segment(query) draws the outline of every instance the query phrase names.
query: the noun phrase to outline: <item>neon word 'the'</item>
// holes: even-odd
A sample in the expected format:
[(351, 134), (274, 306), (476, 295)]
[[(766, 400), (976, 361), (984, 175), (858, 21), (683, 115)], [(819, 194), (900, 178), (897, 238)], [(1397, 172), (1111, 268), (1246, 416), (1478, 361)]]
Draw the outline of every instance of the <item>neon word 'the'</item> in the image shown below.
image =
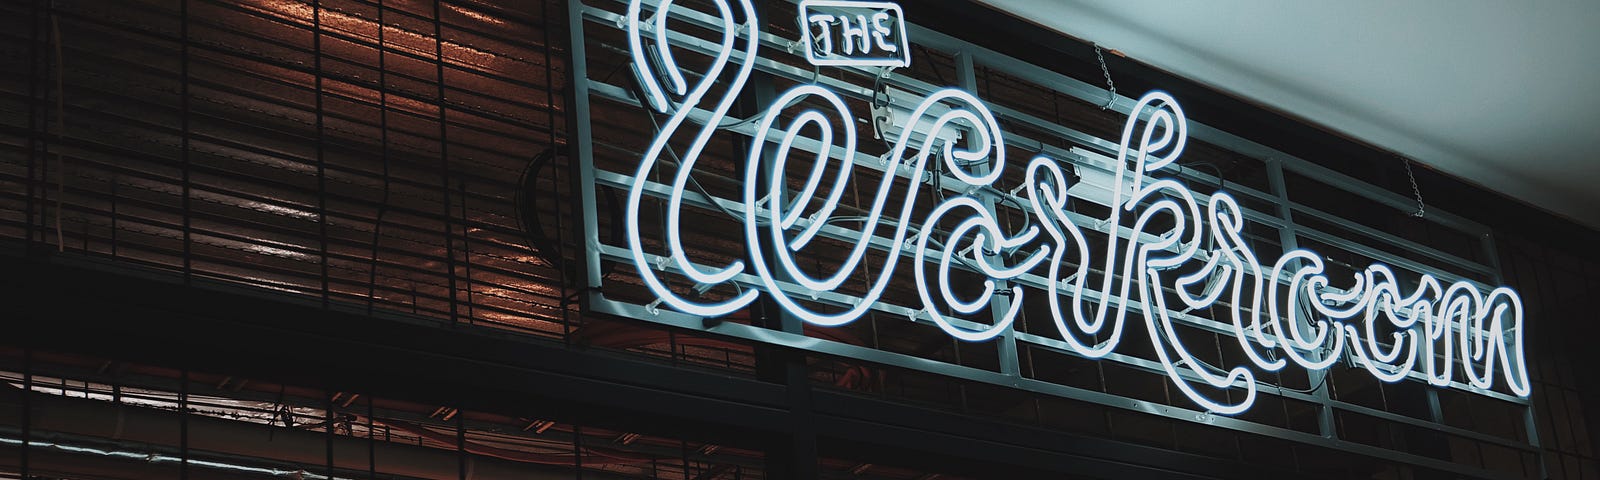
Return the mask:
[(887, 2), (870, 2), (843, 0), (803, 0), (799, 7), (802, 23), (802, 45), (810, 46), (806, 50), (808, 62), (821, 66), (883, 66), (904, 67), (910, 64), (910, 54), (903, 14), (899, 5)]
[[(746, 259), (710, 266), (691, 261), (683, 244), (681, 206), (695, 166), (751, 75), (761, 36), (750, 0), (714, 0), (722, 26), (718, 54), (688, 83), (670, 54), (665, 19), (672, 0), (650, 0), (653, 16), (645, 16), (645, 0), (634, 0), (626, 13), (633, 66), (653, 109), (670, 116), (641, 159), (628, 198), (624, 221), (632, 260), (646, 286), (670, 309), (713, 318), (747, 307), (763, 292), (789, 313), (814, 325), (839, 326), (859, 319), (881, 301), (900, 264), (910, 262), (921, 306), (913, 315), (964, 341), (989, 341), (1011, 328), (1025, 300), (1042, 297), (1057, 332), (1069, 350), (1088, 358), (1103, 358), (1117, 349), (1129, 322), (1141, 322), (1160, 364), (1181, 393), (1209, 411), (1231, 415), (1248, 409), (1257, 394), (1256, 371), (1277, 371), (1290, 364), (1319, 371), (1346, 357), (1388, 383), (1414, 376), (1435, 385), (1493, 388), (1497, 373), (1519, 397), (1531, 393), (1523, 342), (1523, 307), (1517, 293), (1503, 286), (1485, 293), (1465, 280), (1447, 285), (1428, 274), (1406, 283), (1385, 265), (1373, 264), (1337, 286), (1317, 253), (1297, 249), (1264, 264), (1244, 239), (1244, 210), (1224, 191), (1201, 197), (1164, 172), (1178, 160), (1188, 139), (1184, 111), (1169, 94), (1154, 91), (1138, 101), (1121, 132), (1106, 217), (1080, 224), (1068, 202), (1072, 181), (1059, 160), (1040, 155), (1025, 161), (1021, 185), (999, 185), (1008, 165), (1001, 127), (984, 101), (957, 88), (933, 92), (912, 109), (898, 138), (883, 158), (858, 159), (856, 118), (841, 95), (812, 82), (785, 91), (759, 119), (745, 160), (742, 213)], [(664, 254), (648, 253), (639, 228), (644, 191), (674, 136), (693, 138), (681, 155), (665, 207)], [(901, 37), (893, 52), (908, 51), (898, 7), (888, 3), (811, 0), (800, 4), (801, 20), (812, 27), (850, 16), (854, 31), (837, 39), (878, 42), (875, 17), (892, 9)], [(1245, 354), (1249, 365), (1213, 366), (1189, 348), (1177, 332), (1187, 312), (1218, 307), (1218, 317)], [(924, 181), (930, 175), (953, 179), (967, 187), (919, 210)], [(849, 249), (829, 273), (817, 274), (801, 265), (807, 248)], [(668, 271), (702, 287), (732, 283), (748, 285), (729, 296), (705, 297), (703, 288), (673, 290), (662, 276)], [(984, 197), (1002, 196), (1028, 215), (1027, 224), (1004, 226)], [(840, 211), (842, 195), (857, 186), (871, 202), (846, 215)], [(955, 281), (954, 269), (983, 276), (981, 289)], [(886, 174), (852, 185), (856, 171), (874, 165)], [(849, 301), (818, 301), (818, 295), (836, 294), (851, 281)], [(1086, 224), (1109, 234), (1103, 243), (1091, 243)], [(823, 235), (844, 243), (815, 247)], [(807, 162), (789, 162), (793, 154), (804, 154)], [(821, 66), (838, 60), (811, 58)]]

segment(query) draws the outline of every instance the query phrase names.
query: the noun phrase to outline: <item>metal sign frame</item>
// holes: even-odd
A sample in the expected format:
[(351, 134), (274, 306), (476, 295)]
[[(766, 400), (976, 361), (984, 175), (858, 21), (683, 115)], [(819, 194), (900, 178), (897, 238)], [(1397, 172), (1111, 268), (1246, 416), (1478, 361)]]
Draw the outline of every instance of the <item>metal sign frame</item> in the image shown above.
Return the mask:
[[(1317, 405), (1319, 434), (1265, 425), (1204, 410), (1134, 399), (1024, 377), (1020, 372), (1017, 343), (1073, 355), (1073, 349), (1059, 340), (1007, 329), (997, 332), (999, 372), (967, 367), (734, 322), (720, 322), (697, 315), (607, 298), (603, 293), (602, 261), (630, 262), (634, 254), (625, 246), (601, 243), (595, 185), (626, 189), (636, 186), (631, 175), (595, 168), (589, 104), (599, 101), (639, 104), (640, 100), (626, 88), (589, 77), (585, 29), (627, 29), (626, 16), (612, 11), (622, 3), (605, 3), (605, 8), (569, 1), (572, 64), (571, 139), (579, 188), (579, 232), (587, 240), (581, 264), (582, 302), (585, 310), (753, 342), (932, 373), (966, 381), (997, 385), (1392, 460), (1473, 477), (1495, 478), (1493, 472), (1414, 454), (1398, 452), (1340, 438), (1334, 420), (1334, 411), (1347, 411), (1535, 454), (1543, 471), (1531, 402), (1526, 398), (1456, 382), (1450, 386), (1523, 407), (1527, 443), (1442, 424), (1436, 390), (1427, 389), (1432, 420), (1423, 420), (1331, 399), (1325, 371), (1309, 370), (1313, 390), (1305, 392), (1259, 384), (1260, 392)], [(1230, 184), (1232, 194), (1273, 205), (1274, 212), (1243, 211), (1245, 219), (1277, 229), (1284, 251), (1296, 250), (1300, 238), (1309, 238), (1404, 269), (1437, 274), (1445, 282), (1464, 281), (1488, 292), (1489, 286), (1422, 262), (1426, 262), (1501, 282), (1494, 237), (1486, 226), (1433, 208), (1425, 220), (1476, 237), (1488, 263), (1478, 262), (1422, 245), (1293, 201), (1285, 187), (1286, 171), (1313, 177), (1328, 185), (1405, 212), (1414, 207), (1411, 199), (1233, 134), (1188, 121), (1189, 136), (1262, 161), (1268, 170), (1269, 192)], [(911, 43), (955, 54), (958, 88), (977, 90), (976, 66), (981, 65), (1085, 101), (1099, 103), (1108, 95), (1105, 90), (1029, 63), (907, 23)], [(873, 99), (873, 89), (827, 77), (771, 59), (732, 54), (759, 74), (814, 83), (857, 99)], [(990, 106), (996, 116), (1069, 141), (1096, 155), (1116, 155), (1120, 144), (1001, 106)], [(1006, 143), (1103, 169), (1092, 156), (1010, 133)], [(1297, 215), (1335, 226), (1408, 253), (1401, 255), (1294, 222)], [(721, 27), (717, 17), (685, 9), (671, 11), (673, 21), (715, 30)], [(738, 201), (677, 192), (685, 204), (738, 211), (744, 206)], [(883, 80), (894, 88), (927, 96), (942, 87), (897, 75)], [(1136, 357), (1109, 353), (1102, 359), (1165, 375), (1162, 364)], [(673, 39), (674, 44), (712, 57), (719, 54), (717, 45), (685, 36)], [(1209, 319), (1179, 315), (1185, 325), (1232, 336), (1227, 326)], [(758, 44), (766, 51), (792, 51), (794, 41), (762, 32)], [(911, 321), (932, 324), (936, 321), (896, 305), (873, 305), (880, 311), (900, 314)], [(1109, 108), (1124, 115), (1136, 115), (1139, 100), (1116, 95)], [(675, 194), (669, 184), (642, 184), (642, 194), (664, 198)], [(1177, 176), (1215, 185), (1219, 178), (1179, 166)], [(982, 204), (994, 209), (1004, 192), (970, 192)], [(746, 137), (757, 133), (755, 124), (730, 129)], [(956, 326), (979, 330), (989, 326), (952, 319)], [(1108, 228), (1089, 219), (1076, 219), (1086, 227)], [(1427, 382), (1423, 373), (1413, 372), (1412, 379)], [(737, 280), (759, 286), (755, 277)], [(866, 66), (843, 66), (869, 73)], [(947, 188), (954, 189), (962, 183), (952, 181)], [(874, 168), (870, 161), (857, 166)]]

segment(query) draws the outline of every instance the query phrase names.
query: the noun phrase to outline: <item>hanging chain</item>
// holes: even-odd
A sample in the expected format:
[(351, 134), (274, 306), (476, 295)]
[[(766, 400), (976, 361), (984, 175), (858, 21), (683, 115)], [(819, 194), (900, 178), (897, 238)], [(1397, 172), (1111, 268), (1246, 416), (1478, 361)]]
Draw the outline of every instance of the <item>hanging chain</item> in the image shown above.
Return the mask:
[(1411, 166), (1411, 162), (1408, 158), (1404, 160), (1405, 169), (1417, 202), (1417, 210), (1410, 215), (1421, 218), (1425, 215), (1425, 206), (1421, 192)]
[(1094, 49), (1100, 66), (1102, 70), (1108, 89), (1108, 99), (1106, 103), (1101, 106), (1102, 110), (1107, 110), (1112, 107), (1117, 97), (1115, 86), (1111, 76), (1106, 62), (1103, 56), (1101, 47), (1097, 44), (1093, 44)]

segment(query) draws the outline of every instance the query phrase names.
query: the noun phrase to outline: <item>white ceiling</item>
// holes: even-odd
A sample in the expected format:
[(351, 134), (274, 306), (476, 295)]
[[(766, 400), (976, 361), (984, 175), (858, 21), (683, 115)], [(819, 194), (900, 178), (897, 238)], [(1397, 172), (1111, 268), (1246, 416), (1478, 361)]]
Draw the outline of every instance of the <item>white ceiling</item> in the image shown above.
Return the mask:
[(1466, 1), (1423, 0), (1409, 1), (1141, 0), (1119, 1), (1048, 0), (980, 0), (1041, 25), (1125, 53), (1128, 57), (1294, 115), (1600, 229), (1600, 32), (1600, 0)]

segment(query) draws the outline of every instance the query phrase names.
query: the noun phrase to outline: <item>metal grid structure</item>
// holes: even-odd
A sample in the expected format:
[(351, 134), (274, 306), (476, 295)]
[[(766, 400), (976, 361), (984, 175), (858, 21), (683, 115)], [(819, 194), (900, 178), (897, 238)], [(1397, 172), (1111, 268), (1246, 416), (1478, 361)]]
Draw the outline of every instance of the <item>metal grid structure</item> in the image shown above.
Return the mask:
[[(926, 373), (960, 382), (1012, 388), (1080, 402), (1339, 450), (1462, 475), (1489, 477), (1542, 476), (1537, 433), (1529, 401), (1504, 392), (1472, 389), (1458, 378), (1448, 391), (1427, 387), (1416, 373), (1410, 381), (1388, 386), (1333, 370), (1267, 379), (1259, 386), (1283, 415), (1248, 413), (1237, 418), (1209, 414), (1172, 395), (1129, 389), (1121, 393), (1105, 375), (1163, 375), (1162, 370), (1144, 351), (1117, 352), (1086, 368), (1100, 370), (1099, 381), (1048, 380), (1033, 360), (1082, 364), (1060, 339), (1023, 321), (991, 344), (953, 346), (953, 358), (917, 350), (915, 343), (943, 343), (929, 319), (919, 318), (906, 274), (865, 319), (841, 328), (844, 338), (872, 339), (872, 344), (818, 338), (809, 333), (758, 326), (759, 312), (714, 322), (662, 308), (630, 273), (628, 247), (616, 240), (621, 218), (606, 215), (616, 191), (629, 189), (644, 140), (637, 126), (654, 124), (631, 78), (622, 31), (624, 1), (573, 1), (570, 10), (574, 84), (572, 132), (579, 166), (581, 237), (587, 239), (585, 305), (590, 311), (749, 341), (805, 350), (819, 356)], [(1501, 282), (1496, 249), (1487, 226), (1431, 208), (1415, 229), (1388, 230), (1389, 219), (1416, 211), (1416, 200), (1273, 149), (1240, 136), (1191, 121), (1191, 137), (1203, 144), (1187, 152), (1179, 177), (1192, 185), (1224, 187), (1246, 205), (1247, 232), (1264, 259), (1304, 246), (1322, 253), (1343, 276), (1375, 261), (1411, 274), (1430, 273), (1446, 281), (1466, 280), (1486, 289)], [(949, 85), (980, 94), (1007, 129), (1008, 157), (1022, 159), (1039, 152), (1090, 169), (1108, 169), (1079, 150), (1114, 157), (1117, 145), (1109, 139), (1135, 101), (1115, 95), (1108, 114), (1093, 111), (1109, 94), (1104, 89), (914, 25), (910, 29), (915, 49), (912, 68), (880, 79), (876, 70), (849, 68), (819, 72), (793, 54), (797, 28), (789, 24), (791, 3), (767, 2), (760, 58), (735, 60), (756, 62), (757, 82), (769, 90), (812, 81), (844, 94), (859, 116), (874, 97), (875, 82), (885, 83), (908, 103)], [(696, 167), (697, 191), (685, 195), (689, 257), (709, 265), (722, 264), (744, 249), (729, 233), (741, 231), (729, 211), (741, 209), (737, 194), (739, 153), (754, 127), (725, 127)], [(684, 30), (671, 33), (679, 61), (691, 64), (717, 54), (716, 42), (707, 39), (722, 27), (709, 15), (675, 9), (671, 13)], [(1190, 329), (1183, 334), (1218, 347), (1212, 360), (1228, 366), (1242, 362), (1240, 354), (1223, 351), (1230, 331), (1203, 312), (1174, 312)], [(1503, 418), (1490, 428), (1468, 429), (1446, 423), (1442, 405), (1464, 405), (1457, 388)], [(1434, 431), (1447, 450), (1430, 452), (1382, 437), (1405, 429)], [(853, 155), (856, 170), (867, 175), (884, 175), (867, 145)], [(983, 192), (1000, 218), (1023, 217), (1008, 206), (1005, 192)], [(690, 283), (673, 285), (686, 294), (725, 299), (731, 293)], [(672, 188), (659, 179), (644, 187), (654, 209)], [(1083, 207), (1080, 226), (1107, 234), (1093, 206)], [(1457, 463), (1460, 447), (1479, 451), (1477, 465)], [(657, 227), (645, 225), (647, 245), (664, 242)], [(745, 113), (763, 111), (762, 94), (755, 93)], [(842, 293), (818, 301), (845, 304), (854, 298)], [(931, 182), (936, 190), (961, 183), (947, 177)], [(805, 258), (820, 265), (837, 265), (838, 258)], [(674, 176), (670, 165), (661, 169), (660, 179)], [(1001, 184), (1019, 185), (1017, 171)], [(1040, 98), (1049, 98), (1054, 111), (1041, 106)], [(760, 285), (746, 277), (745, 289)]]
[[(624, 3), (608, 0), (562, 2), (331, 0), (60, 2), (37, 1), (0, 4), (6, 78), (0, 90), (0, 233), (30, 255), (100, 258), (173, 272), (197, 283), (219, 280), (342, 311), (399, 312), (445, 325), (495, 328), (576, 345), (623, 349), (697, 368), (753, 377), (761, 349), (803, 351), (812, 383), (824, 388), (1255, 462), (1339, 463), (1339, 453), (1475, 477), (1544, 477), (1540, 443), (1555, 440), (1564, 456), (1582, 455), (1582, 443), (1535, 426), (1530, 403), (1501, 392), (1438, 390), (1416, 382), (1387, 385), (1348, 369), (1268, 378), (1257, 408), (1237, 418), (1206, 415), (1171, 393), (1148, 352), (1132, 350), (1098, 363), (1071, 356), (1041, 321), (1022, 319), (1001, 341), (966, 345), (900, 313), (915, 292), (901, 287), (876, 314), (844, 328), (763, 325), (761, 309), (711, 322), (651, 307), (617, 241), (615, 189), (627, 182), (653, 124), (632, 92), (616, 18)], [(1194, 141), (1179, 177), (1200, 189), (1227, 189), (1251, 210), (1247, 234), (1264, 257), (1298, 246), (1316, 248), (1336, 268), (1378, 263), (1498, 285), (1500, 255), (1486, 227), (1431, 207), (1421, 221), (1409, 217), (1416, 200), (1199, 123), (1190, 123)], [(948, 85), (978, 93), (1002, 117), (1013, 159), (1041, 152), (1058, 158), (1084, 159), (1072, 149), (1104, 154), (1133, 101), (1120, 96), (1103, 112), (1107, 92), (1097, 86), (913, 25), (913, 65), (884, 80), (902, 102)], [(791, 3), (770, 2), (758, 73), (771, 91), (813, 80), (847, 94), (853, 111), (866, 113), (876, 72), (850, 69), (815, 70), (787, 49), (799, 32), (786, 22)], [(694, 195), (698, 255), (722, 259), (741, 251), (735, 223)], [(737, 198), (735, 154), (702, 164), (701, 189), (720, 199)], [(1193, 312), (1193, 344), (1224, 343), (1208, 314)], [(736, 151), (748, 133), (721, 134), (714, 153)], [(684, 16), (685, 36), (704, 36), (707, 17)], [(1540, 385), (1575, 385), (1552, 374), (1536, 373)], [(760, 111), (761, 95), (752, 95), (742, 113)], [(1218, 363), (1237, 363), (1237, 352), (1218, 351)]]

